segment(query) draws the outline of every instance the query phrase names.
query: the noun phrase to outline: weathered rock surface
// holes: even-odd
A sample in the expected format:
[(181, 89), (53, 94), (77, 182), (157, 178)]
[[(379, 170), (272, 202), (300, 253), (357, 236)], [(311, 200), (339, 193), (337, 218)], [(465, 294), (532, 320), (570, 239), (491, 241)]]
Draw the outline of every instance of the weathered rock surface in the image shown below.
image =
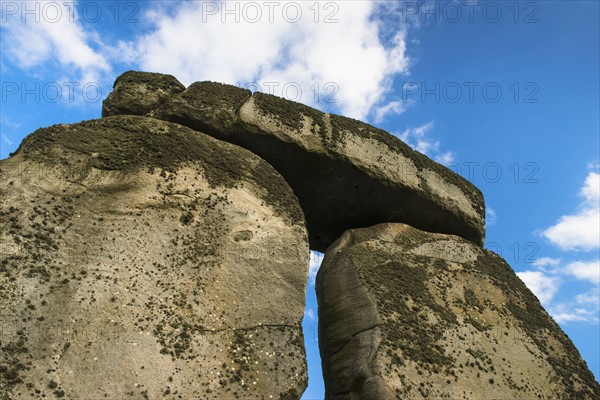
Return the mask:
[(102, 116), (105, 117), (115, 115), (129, 114), (134, 115), (143, 115), (151, 111), (169, 97), (185, 90), (185, 86), (174, 77), (170, 75), (146, 72), (128, 71), (117, 78), (113, 86), (113, 90), (110, 95), (103, 103)]
[(328, 399), (364, 400), (433, 398), (464, 399), (600, 399), (600, 388), (574, 346), (503, 259), (481, 248), (485, 233), (482, 193), (464, 179), (412, 149), (388, 133), (358, 121), (326, 113), (276, 97), (211, 82), (197, 82), (186, 88), (170, 75), (129, 71), (116, 80), (114, 90), (104, 102), (102, 119), (41, 129), (26, 138), (14, 156), (0, 163), (0, 400), (39, 398), (98, 399), (161, 399), (298, 399), (308, 384), (301, 326), (307, 278), (308, 247), (328, 251), (317, 278), (320, 344)]
[(303, 315), (308, 261), (308, 246), (303, 214), (291, 189), (272, 167), (248, 151), (181, 126), (145, 117), (117, 116), (70, 125), (58, 125), (37, 131), (25, 139), (15, 156), (0, 162), (0, 367), (0, 399), (64, 398), (69, 399), (221, 399), (240, 398), (265, 399), (299, 399), (307, 380), (301, 321)]
[(319, 307), (319, 342), (323, 364), (327, 399), (463, 399), (600, 399), (600, 387), (568, 337), (544, 310), (537, 299), (500, 257), (456, 236), (424, 232), (403, 224), (381, 224), (370, 228), (349, 230), (328, 249), (317, 277), (317, 292)]
[[(322, 251), (349, 228), (364, 227), (384, 222), (403, 222), (424, 230), (458, 235), (481, 245), (485, 237), (484, 204), (480, 191), (463, 178), (412, 149), (400, 140), (384, 131), (353, 119), (321, 112), (309, 107), (273, 96), (249, 91), (232, 86), (209, 82), (196, 82), (184, 91), (169, 97), (147, 115), (160, 119), (179, 123), (248, 149), (267, 161), (286, 179), (298, 197), (306, 216), (311, 248)], [(110, 94), (106, 101), (118, 108), (119, 99)]]

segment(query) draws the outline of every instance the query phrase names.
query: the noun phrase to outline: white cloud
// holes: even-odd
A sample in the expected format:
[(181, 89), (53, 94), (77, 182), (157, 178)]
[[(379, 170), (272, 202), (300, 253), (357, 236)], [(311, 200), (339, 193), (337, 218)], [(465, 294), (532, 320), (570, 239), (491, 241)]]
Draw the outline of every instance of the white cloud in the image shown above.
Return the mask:
[(321, 263), (323, 259), (323, 254), (319, 252), (313, 251), (310, 252), (309, 277), (309, 285), (314, 285), (316, 280), (316, 276), (320, 267)]
[(403, 104), (399, 101), (392, 101), (388, 103), (379, 107), (376, 107), (373, 112), (374, 117), (374, 122), (381, 123), (388, 115), (392, 115), (396, 114), (397, 115), (402, 113), (406, 110)]
[(554, 267), (555, 266), (559, 265), (560, 261), (560, 259), (558, 259), (550, 257), (542, 257), (535, 260), (534, 265), (541, 268), (548, 266)]
[(23, 125), (19, 122), (14, 121), (9, 117), (5, 115), (0, 115), (0, 124), (6, 128), (14, 129), (18, 129)]
[(591, 304), (596, 306), (598, 307), (600, 303), (600, 290), (599, 288), (595, 288), (588, 292), (580, 294), (575, 297), (576, 303), (582, 305), (587, 304)]
[(564, 250), (581, 250), (588, 251), (600, 248), (600, 173), (590, 172), (587, 177), (584, 185), (581, 189), (579, 194), (582, 198), (582, 202), (579, 207), (578, 211), (573, 214), (562, 216), (556, 224), (543, 231), (542, 235), (548, 239), (555, 245)]
[[(2, 27), (3, 55), (16, 65), (34, 75), (56, 75), (54, 81), (102, 82), (116, 65), (129, 65), (133, 68), (172, 74), (186, 84), (203, 79), (243, 85), (260, 85), (262, 91), (363, 120), (373, 117), (379, 123), (387, 116), (404, 112), (404, 106), (390, 97), (394, 77), (408, 72), (409, 59), (406, 53), (406, 27), (394, 26), (393, 30), (383, 24), (381, 18), (385, 13), (383, 3), (366, 1), (346, 2), (281, 2), (199, 1), (175, 3), (163, 2), (148, 3), (145, 13), (138, 15), (141, 24), (136, 37), (110, 44), (103, 42), (99, 27), (77, 14), (76, 2), (41, 1), (31, 5), (43, 10), (49, 5), (61, 14), (60, 18), (29, 18), (22, 24), (20, 12), (10, 17)], [(110, 14), (110, 10), (102, 7), (102, 13)]]
[[(533, 265), (539, 270), (533, 271), (516, 272), (527, 286), (540, 300), (557, 322), (561, 323), (578, 322), (599, 323), (598, 313), (600, 309), (600, 260), (586, 261), (581, 260), (564, 263), (560, 259), (549, 257), (540, 257)], [(559, 290), (562, 284), (574, 281), (582, 281), (591, 283), (595, 286), (582, 293), (575, 295), (562, 296)], [(570, 285), (563, 285), (566, 289)]]
[(440, 155), (435, 156), (435, 160), (443, 165), (448, 165), (454, 162), (455, 160), (453, 152), (447, 151), (449, 152), (445, 152), (438, 154)]
[(600, 173), (589, 173), (586, 179), (584, 186), (581, 191), (581, 193), (584, 198), (586, 202), (592, 205), (597, 205), (600, 200)]
[(526, 285), (538, 298), (543, 305), (549, 305), (550, 302), (554, 297), (559, 288), (560, 280), (557, 278), (549, 276), (542, 272), (538, 271), (526, 271), (524, 272), (517, 272), (517, 274)]
[(568, 305), (563, 305), (563, 307), (559, 307), (555, 310), (550, 310), (550, 314), (552, 315), (556, 322), (560, 324), (564, 323), (575, 322), (598, 323), (598, 316), (594, 312), (587, 309), (581, 308), (568, 309)]
[(600, 260), (586, 262), (580, 261), (572, 262), (566, 266), (566, 272), (571, 275), (578, 279), (582, 280), (586, 280), (597, 285), (600, 285)]
[(555, 305), (549, 309), (549, 312), (558, 323), (579, 322), (592, 323), (596, 324), (600, 322), (599, 318), (600, 304), (600, 292), (597, 287), (589, 291), (578, 295), (574, 299), (574, 300), (561, 303)]
[(0, 59), (0, 71), (3, 73), (8, 73), (10, 70), (10, 68), (5, 64), (3, 59)]
[(560, 264), (561, 260), (557, 258), (547, 257), (542, 257), (535, 260), (533, 264), (537, 269), (543, 271), (547, 273), (558, 274), (561, 272)]
[[(4, 56), (8, 57), (21, 68), (31, 70), (34, 74), (38, 73), (38, 67), (42, 65), (56, 65), (64, 75), (69, 75), (69, 78), (62, 78), (66, 81), (75, 79), (87, 82), (98, 82), (100, 74), (110, 72), (110, 65), (104, 56), (92, 48), (90, 43), (95, 40), (94, 35), (87, 32), (82, 26), (73, 6), (74, 2), (37, 1), (29, 3), (29, 9), (34, 13), (22, 15), (21, 11), (13, 15), (5, 15), (2, 28), (2, 45)], [(25, 22), (21, 21), (24, 16)]]
[(308, 308), (306, 310), (305, 308), (304, 316), (311, 320), (315, 320), (315, 318), (314, 311), (312, 309)]
[(14, 142), (7, 136), (3, 133), (1, 134), (0, 135), (0, 139), (9, 146), (12, 146)]
[(8, 146), (12, 146), (15, 142), (10, 138), (11, 135), (7, 133), (12, 131), (21, 128), (21, 123), (13, 121), (12, 119), (5, 115), (0, 115), (0, 142), (5, 144)]
[(486, 206), (486, 225), (491, 225), (495, 224), (497, 218), (495, 210), (490, 206)]
[[(200, 80), (214, 80), (229, 83), (259, 82), (264, 92), (269, 90), (264, 84), (270, 82), (279, 83), (273, 93), (312, 105), (321, 105), (328, 100), (337, 100), (336, 107), (345, 115), (365, 120), (374, 107), (378, 107), (374, 118), (383, 118), (386, 112), (400, 112), (399, 106), (392, 103), (382, 106), (395, 74), (404, 73), (408, 68), (408, 59), (405, 53), (405, 32), (399, 29), (386, 44), (380, 40), (380, 25), (374, 16), (379, 10), (373, 1), (319, 3), (316, 8), (313, 2), (292, 2), (288, 4), (301, 4), (301, 16), (296, 23), (289, 22), (295, 15), (293, 8), (287, 7), (288, 2), (278, 3), (271, 14), (265, 2), (256, 2), (262, 14), (256, 23), (251, 22), (258, 14), (253, 10), (244, 10), (244, 2), (213, 3), (211, 13), (207, 12), (207, 4), (200, 2), (184, 3), (172, 14), (151, 13), (152, 31), (138, 39), (136, 47), (141, 69), (173, 74), (186, 84)], [(225, 14), (224, 9), (234, 10), (237, 4), (239, 19), (236, 23), (236, 12)], [(339, 22), (325, 23), (324, 19), (329, 16)], [(319, 9), (319, 15), (315, 15), (315, 8)], [(286, 84), (288, 92), (282, 92)]]
[(409, 128), (396, 135), (415, 150), (425, 154), (441, 164), (448, 165), (454, 161), (454, 154), (451, 152), (440, 152), (440, 142), (430, 137), (429, 133), (434, 127), (434, 122), (429, 122), (415, 128)]

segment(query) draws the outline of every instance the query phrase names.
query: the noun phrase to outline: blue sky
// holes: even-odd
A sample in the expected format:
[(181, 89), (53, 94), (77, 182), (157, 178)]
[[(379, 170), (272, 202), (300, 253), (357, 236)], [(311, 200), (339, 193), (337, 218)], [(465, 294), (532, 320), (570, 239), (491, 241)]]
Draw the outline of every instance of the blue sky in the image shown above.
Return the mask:
[[(28, 134), (41, 127), (96, 118), (116, 76), (131, 68), (172, 74), (187, 85), (198, 80), (221, 81), (277, 94), (324, 110), (360, 118), (385, 129), (472, 181), (484, 194), (488, 208), (487, 248), (501, 253), (569, 335), (596, 376), (600, 377), (599, 253), (600, 141), (599, 66), (600, 10), (598, 1), (404, 2), (259, 2), (97, 2), (3, 2), (1, 35), (0, 158), (6, 158)], [(323, 391), (316, 337), (317, 310), (312, 279), (308, 285), (307, 308), (304, 324), (311, 379), (305, 399), (321, 399)], [(311, 261), (313, 277), (322, 256), (315, 253)]]

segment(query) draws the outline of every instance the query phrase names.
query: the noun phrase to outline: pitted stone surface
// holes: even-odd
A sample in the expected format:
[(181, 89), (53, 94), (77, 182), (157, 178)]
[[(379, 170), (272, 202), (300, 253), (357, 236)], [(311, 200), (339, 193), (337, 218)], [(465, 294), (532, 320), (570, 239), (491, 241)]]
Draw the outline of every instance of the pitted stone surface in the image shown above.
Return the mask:
[(308, 261), (308, 243), (302, 212), (290, 187), (270, 165), (246, 150), (176, 124), (145, 117), (116, 116), (70, 125), (59, 125), (39, 130), (25, 139), (15, 156), (0, 162), (0, 399), (62, 398), (71, 399), (157, 399), (161, 398), (206, 399), (250, 398), (255, 399), (299, 399), (308, 382), (301, 322), (303, 318)]
[(503, 259), (481, 248), (485, 234), (483, 195), (473, 185), (386, 132), (359, 121), (327, 113), (280, 98), (214, 82), (197, 82), (186, 88), (171, 75), (130, 71), (117, 78), (113, 91), (103, 103), (102, 119), (41, 129), (26, 138), (13, 157), (0, 161), (0, 400), (39, 398), (95, 399), (202, 398), (299, 399), (308, 384), (302, 330), (309, 247), (327, 252), (316, 281), (319, 306), (319, 340), (328, 400), (553, 398), (600, 399), (600, 389), (575, 347)]
[(155, 118), (179, 123), (248, 149), (270, 163), (286, 180), (297, 195), (306, 217), (311, 247), (322, 252), (347, 229), (370, 226), (385, 222), (403, 222), (427, 231), (455, 234), (481, 245), (485, 237), (484, 204), (480, 191), (463, 178), (412, 149), (400, 140), (386, 132), (356, 120), (322, 112), (304, 105), (266, 94), (255, 93), (233, 86), (210, 82), (196, 82), (183, 92), (172, 95), (147, 114)]
[(113, 86), (113, 90), (103, 103), (102, 114), (103, 117), (126, 114), (135, 115), (143, 115), (149, 112), (160, 104), (167, 98), (174, 94), (179, 93), (185, 90), (185, 86), (178, 81), (174, 76), (147, 72), (128, 71), (117, 78)]
[(381, 224), (373, 227), (348, 231), (328, 249), (317, 276), (317, 295), (319, 306), (319, 340), (327, 400), (432, 399), (597, 399), (600, 395), (600, 387), (570, 340), (540, 305), (539, 301), (500, 257), (456, 236), (424, 232), (403, 224)]

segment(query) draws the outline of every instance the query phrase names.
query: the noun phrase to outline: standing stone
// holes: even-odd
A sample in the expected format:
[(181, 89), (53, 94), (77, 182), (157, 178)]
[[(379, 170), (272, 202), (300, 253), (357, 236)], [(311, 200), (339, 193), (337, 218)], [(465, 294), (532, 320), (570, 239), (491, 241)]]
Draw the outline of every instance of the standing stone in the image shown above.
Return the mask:
[(307, 378), (301, 321), (303, 317), (308, 260), (307, 235), (301, 210), (291, 189), (271, 166), (248, 151), (181, 126), (145, 117), (117, 116), (70, 125), (58, 125), (37, 131), (25, 139), (15, 156), (0, 162), (0, 399), (64, 398), (69, 399), (221, 399), (241, 398), (264, 399), (298, 399), (306, 387)]
[(370, 228), (349, 230), (328, 249), (317, 277), (317, 293), (319, 308), (319, 339), (327, 400), (358, 399), (362, 400), (397, 399), (600, 399), (600, 387), (568, 337), (544, 310), (537, 299), (505, 261), (498, 256), (456, 236), (424, 232), (403, 224), (381, 224)]
[(185, 86), (178, 81), (174, 76), (155, 73), (131, 71), (127, 71), (118, 77), (113, 86), (113, 90), (103, 103), (102, 114), (103, 117), (115, 115), (144, 115), (154, 109), (166, 99), (172, 95), (179, 93), (185, 90)]
[[(165, 98), (158, 107), (149, 112), (145, 107), (142, 113), (155, 118), (178, 123), (248, 149), (268, 162), (285, 178), (297, 196), (306, 216), (311, 249), (323, 251), (348, 229), (369, 226), (385, 222), (403, 222), (428, 231), (455, 234), (481, 245), (485, 235), (485, 208), (481, 192), (465, 179), (414, 150), (397, 138), (384, 131), (359, 121), (344, 117), (325, 113), (307, 106), (270, 95), (251, 92), (234, 86), (211, 82), (195, 82), (184, 91)], [(120, 90), (136, 93), (136, 87), (126, 88), (128, 80), (124, 80)], [(110, 103), (118, 109), (118, 98), (110, 94)], [(133, 109), (129, 102), (124, 109)], [(165, 78), (156, 75), (157, 82)], [(130, 110), (122, 113), (136, 114)]]

